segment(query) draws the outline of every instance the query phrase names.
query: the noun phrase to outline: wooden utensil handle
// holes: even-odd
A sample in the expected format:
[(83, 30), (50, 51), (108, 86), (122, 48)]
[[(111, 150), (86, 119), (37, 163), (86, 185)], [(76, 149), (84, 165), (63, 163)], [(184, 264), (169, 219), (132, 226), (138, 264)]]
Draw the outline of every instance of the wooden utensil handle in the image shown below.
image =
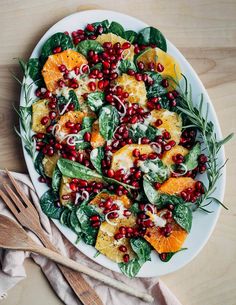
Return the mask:
[(128, 294), (139, 298), (145, 301), (150, 303), (153, 302), (153, 297), (150, 295), (139, 291), (121, 282), (107, 276), (84, 265), (78, 263), (51, 250), (46, 248), (39, 247), (36, 249), (32, 249), (33, 252), (36, 252), (43, 255), (56, 262), (74, 270), (78, 271), (90, 276), (91, 277), (100, 281), (101, 281), (107, 285), (119, 290)]
[[(84, 305), (104, 305), (95, 291), (85, 280), (80, 273), (67, 268), (61, 265), (58, 265), (58, 266), (60, 270), (75, 293), (79, 298)], [(41, 233), (37, 232), (37, 235), (47, 249), (49, 249), (55, 252), (59, 253), (55, 246), (54, 246), (44, 232), (42, 231)]]

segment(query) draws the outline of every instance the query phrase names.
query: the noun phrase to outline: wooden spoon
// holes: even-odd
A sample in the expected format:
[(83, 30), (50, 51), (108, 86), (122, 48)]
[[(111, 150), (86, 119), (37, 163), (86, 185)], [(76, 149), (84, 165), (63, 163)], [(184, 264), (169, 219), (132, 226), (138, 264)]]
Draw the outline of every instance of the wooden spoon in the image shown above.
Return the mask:
[(121, 282), (109, 277), (86, 266), (78, 263), (51, 250), (38, 245), (28, 236), (24, 229), (20, 226), (14, 221), (4, 215), (0, 215), (0, 248), (9, 249), (20, 250), (32, 252), (37, 253), (46, 257), (56, 262), (72, 269), (83, 273), (91, 277), (101, 281), (106, 284), (114, 288), (122, 291), (126, 293), (139, 298), (149, 303), (153, 302), (153, 297), (150, 295), (139, 291)]

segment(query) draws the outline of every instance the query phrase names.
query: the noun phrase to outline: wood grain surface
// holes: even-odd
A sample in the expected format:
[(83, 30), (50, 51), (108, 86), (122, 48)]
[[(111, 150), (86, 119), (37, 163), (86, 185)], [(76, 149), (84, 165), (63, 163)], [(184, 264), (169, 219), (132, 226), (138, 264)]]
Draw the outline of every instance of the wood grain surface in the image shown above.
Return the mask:
[[(21, 145), (13, 130), (13, 126), (17, 124), (17, 118), (11, 106), (19, 104), (19, 88), (11, 76), (11, 72), (20, 73), (15, 58), (19, 57), (27, 59), (36, 43), (48, 28), (63, 17), (75, 12), (88, 9), (109, 9), (132, 15), (158, 28), (177, 46), (192, 65), (200, 77), (208, 91), (217, 113), (224, 135), (235, 131), (236, 121), (236, 1), (202, 0), (131, 0), (107, 1), (52, 0), (48, 1), (24, 0), (0, 0), (0, 38), (1, 43), (0, 56), (0, 168), (7, 167), (11, 170), (26, 172), (26, 168), (21, 149)], [(227, 166), (227, 183), (225, 197), (225, 203), (229, 206), (229, 211), (222, 210), (220, 218), (214, 231), (208, 243), (197, 257), (181, 270), (162, 278), (184, 305), (236, 305), (236, 218), (235, 187), (236, 153), (236, 139), (226, 146), (226, 154), (229, 159)], [(8, 298), (0, 304), (7, 305), (21, 305), (62, 304), (53, 292), (38, 268), (30, 260), (25, 263), (28, 277), (9, 292)]]

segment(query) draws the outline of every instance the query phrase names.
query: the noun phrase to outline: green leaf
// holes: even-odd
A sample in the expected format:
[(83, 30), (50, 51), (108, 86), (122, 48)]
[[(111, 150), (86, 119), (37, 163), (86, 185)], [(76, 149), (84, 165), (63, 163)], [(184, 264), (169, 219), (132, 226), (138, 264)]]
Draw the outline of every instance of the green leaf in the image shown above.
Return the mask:
[(110, 25), (109, 29), (109, 33), (110, 32), (123, 38), (125, 38), (125, 31), (122, 25), (118, 23), (113, 21)]
[(88, 180), (101, 180), (102, 178), (102, 176), (95, 171), (90, 169), (87, 167), (78, 163), (67, 159), (61, 158), (60, 158), (57, 163), (57, 165), (63, 176), (67, 176), (68, 177), (81, 179)]
[(137, 258), (134, 258), (127, 263), (123, 263), (123, 262), (118, 264), (119, 267), (122, 273), (130, 278), (134, 278), (138, 273), (140, 270), (142, 266), (140, 262)]
[(114, 107), (110, 105), (102, 107), (99, 113), (99, 129), (100, 133), (106, 141), (107, 140), (111, 140), (113, 136), (115, 130), (119, 123), (119, 114), (115, 107)]
[(104, 105), (105, 101), (105, 94), (104, 92), (96, 91), (97, 92), (92, 92), (88, 94), (87, 98), (87, 102), (89, 106), (92, 111), (97, 111)]
[(150, 203), (157, 205), (159, 197), (159, 194), (153, 186), (151, 182), (149, 181), (145, 175), (144, 174), (143, 183), (143, 188), (146, 196)]
[(71, 210), (66, 208), (66, 209), (63, 210), (60, 216), (60, 222), (61, 224), (66, 226), (68, 227), (70, 225), (69, 220), (71, 212)]
[(133, 250), (136, 254), (140, 262), (146, 263), (144, 262), (149, 261), (151, 260), (150, 254), (151, 256), (151, 251), (152, 249), (149, 243), (144, 239), (140, 237), (136, 238), (131, 238), (130, 241), (131, 246)]
[(154, 138), (159, 135), (161, 135), (161, 130), (153, 127), (149, 125), (148, 126), (144, 124), (140, 123), (138, 123), (134, 125), (136, 126), (131, 126), (129, 129), (129, 135), (132, 139), (134, 143), (138, 143), (138, 140), (141, 138), (146, 137), (150, 140), (152, 141), (156, 139)]
[(156, 72), (144, 72), (154, 81), (153, 85), (149, 86), (147, 86), (147, 97), (148, 99), (154, 97), (158, 97), (167, 93), (166, 87), (165, 89), (161, 84), (163, 78), (162, 78), (161, 74), (160, 74)]
[(59, 191), (61, 179), (62, 175), (58, 167), (56, 166), (53, 172), (52, 179), (52, 188), (55, 193), (58, 193)]
[(42, 162), (42, 161), (44, 158), (44, 154), (40, 151), (37, 155), (35, 159), (34, 164), (35, 169), (39, 175), (45, 177), (44, 168)]
[(43, 194), (40, 199), (40, 204), (43, 212), (50, 218), (59, 219), (61, 214), (64, 209), (64, 207), (56, 207), (55, 205), (55, 201), (58, 199), (56, 194), (51, 190), (49, 190)]
[(162, 262), (166, 262), (170, 261), (171, 258), (176, 254), (182, 251), (187, 250), (187, 248), (183, 248), (179, 250), (180, 251), (165, 253), (161, 253), (166, 255), (165, 256), (164, 258), (162, 255), (159, 255), (160, 258)]
[(175, 208), (173, 212), (173, 217), (178, 224), (184, 229), (188, 232), (190, 232), (192, 224), (192, 212), (189, 207), (185, 204), (178, 204)]
[(127, 31), (125, 31), (125, 37), (123, 37), (131, 43), (134, 44), (136, 41), (137, 37), (137, 33), (135, 31), (129, 30)]
[(69, 96), (68, 101), (69, 102), (74, 105), (74, 110), (76, 111), (80, 110), (80, 106), (76, 93), (75, 94), (74, 90), (70, 90), (69, 92)]
[(69, 35), (59, 32), (51, 36), (44, 44), (42, 48), (41, 55), (41, 59), (43, 64), (49, 56), (52, 54), (53, 54), (53, 50), (57, 47), (61, 47), (62, 51), (73, 48), (73, 43)]
[(92, 128), (92, 125), (93, 123), (96, 119), (92, 117), (84, 117), (82, 123), (82, 129), (91, 128)]
[(80, 234), (81, 234), (82, 230), (78, 219), (77, 216), (77, 209), (79, 208), (73, 208), (70, 215), (69, 222), (70, 226), (75, 233)]
[(138, 202), (134, 202), (130, 208), (129, 207), (129, 212), (130, 210), (132, 214), (137, 215), (137, 213), (141, 212), (140, 211), (139, 207), (139, 203)]
[[(27, 64), (27, 67), (29, 75), (34, 82), (39, 81), (40, 79), (42, 83), (43, 81), (41, 72), (42, 68), (42, 67), (41, 63), (38, 58), (30, 58)], [(37, 85), (39, 85), (38, 82), (37, 83)]]
[(98, 173), (102, 174), (102, 168), (101, 163), (104, 158), (105, 154), (104, 156), (104, 151), (103, 147), (97, 147), (99, 148), (95, 148), (91, 151), (90, 156), (90, 160), (92, 163), (94, 167)]
[(120, 61), (118, 68), (121, 73), (127, 73), (128, 70), (134, 70), (136, 72), (137, 70), (135, 65), (132, 61), (128, 60), (124, 60), (124, 59)]
[(190, 171), (194, 169), (198, 166), (198, 158), (201, 153), (201, 146), (199, 142), (197, 142), (190, 151), (185, 157), (184, 165), (186, 166), (188, 171)]
[(88, 56), (88, 52), (91, 50), (97, 53), (98, 54), (104, 51), (104, 50), (102, 46), (98, 41), (92, 40), (83, 40), (85, 41), (81, 41), (77, 46), (77, 51), (82, 54), (86, 57)]
[(157, 160), (146, 160), (142, 162), (140, 166), (140, 170), (146, 174), (145, 177), (146, 178), (151, 182), (156, 182), (163, 183), (169, 176), (169, 171), (168, 167), (164, 165), (162, 161), (159, 159), (155, 159)]
[(151, 45), (151, 44), (155, 45), (159, 48), (166, 52), (167, 50), (167, 45), (166, 40), (163, 34), (157, 29), (153, 27), (147, 27), (143, 29), (138, 33), (137, 41), (139, 45)]

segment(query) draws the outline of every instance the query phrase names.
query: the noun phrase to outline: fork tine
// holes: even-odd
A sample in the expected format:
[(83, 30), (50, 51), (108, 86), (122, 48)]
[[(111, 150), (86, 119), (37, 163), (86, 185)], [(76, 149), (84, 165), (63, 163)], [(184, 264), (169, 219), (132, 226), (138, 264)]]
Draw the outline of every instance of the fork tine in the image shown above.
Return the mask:
[(11, 188), (10, 186), (4, 183), (3, 186), (5, 189), (8, 195), (12, 200), (16, 206), (19, 210), (20, 211), (21, 211), (26, 208), (25, 207), (23, 203)]
[(9, 197), (5, 195), (5, 194), (1, 189), (0, 191), (0, 196), (3, 200), (7, 206), (16, 218), (18, 218), (19, 211), (18, 209), (12, 202), (9, 198)]
[(21, 188), (15, 179), (6, 168), (5, 170), (9, 178), (14, 186), (16, 190), (23, 200), (26, 205), (27, 206), (33, 209), (35, 209), (35, 208), (28, 198), (22, 190)]

